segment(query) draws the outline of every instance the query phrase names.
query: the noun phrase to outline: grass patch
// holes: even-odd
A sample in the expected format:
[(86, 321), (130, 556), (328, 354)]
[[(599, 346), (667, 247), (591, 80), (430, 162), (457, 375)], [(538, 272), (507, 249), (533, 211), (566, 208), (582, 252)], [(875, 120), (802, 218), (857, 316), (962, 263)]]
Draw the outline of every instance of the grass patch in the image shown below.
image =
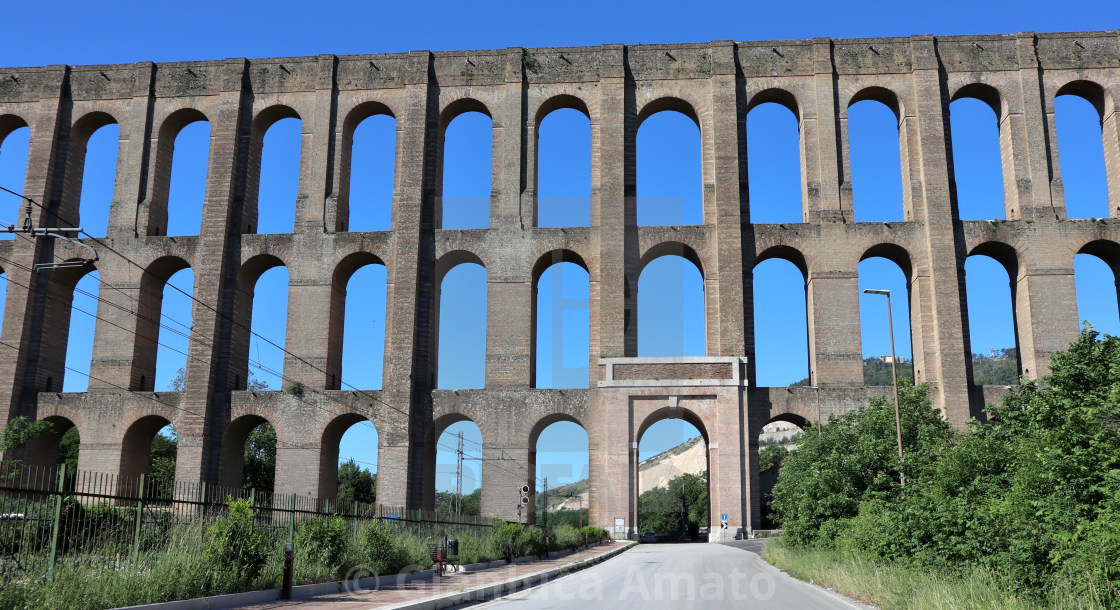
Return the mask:
[(979, 569), (956, 574), (909, 567), (901, 564), (877, 562), (855, 555), (834, 551), (790, 546), (779, 540), (766, 544), (761, 554), (763, 559), (796, 578), (832, 589), (847, 596), (888, 610), (899, 609), (929, 609), (972, 608), (981, 609), (1104, 608), (1107, 604), (1097, 595), (1091, 592), (1088, 598), (1068, 595), (1068, 588), (1060, 586), (1051, 593), (1051, 600), (1037, 600), (1018, 595), (1008, 589), (1007, 582), (995, 574)]

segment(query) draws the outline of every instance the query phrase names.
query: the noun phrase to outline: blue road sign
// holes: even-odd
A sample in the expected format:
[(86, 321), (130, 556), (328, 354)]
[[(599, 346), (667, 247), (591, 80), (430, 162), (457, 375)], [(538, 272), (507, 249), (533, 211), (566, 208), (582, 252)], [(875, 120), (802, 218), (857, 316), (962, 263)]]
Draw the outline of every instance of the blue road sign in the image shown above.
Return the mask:
[(728, 519), (728, 517), (726, 513), (722, 513), (721, 516), (721, 520), (723, 521), (727, 521)]

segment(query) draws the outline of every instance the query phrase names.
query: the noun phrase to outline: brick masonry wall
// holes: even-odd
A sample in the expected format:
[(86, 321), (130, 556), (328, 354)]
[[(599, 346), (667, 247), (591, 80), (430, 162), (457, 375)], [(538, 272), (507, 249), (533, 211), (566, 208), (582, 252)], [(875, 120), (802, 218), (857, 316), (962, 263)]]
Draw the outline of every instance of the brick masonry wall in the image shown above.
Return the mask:
[[(688, 415), (714, 435), (712, 495), (748, 527), (757, 521), (757, 431), (772, 418), (801, 420), (853, 408), (877, 389), (861, 387), (857, 263), (870, 255), (897, 262), (908, 277), (916, 377), (934, 384), (935, 403), (956, 426), (977, 414), (996, 389), (972, 387), (963, 274), (965, 256), (988, 253), (1005, 265), (1012, 280), (1022, 373), (1038, 377), (1077, 331), (1072, 262), (1077, 252), (1092, 252), (1120, 270), (1120, 34), (1109, 32), (746, 42), (464, 51), (0, 69), (0, 138), (25, 125), (32, 131), (25, 192), (49, 208), (35, 211), (38, 224), (79, 224), (77, 205), (86, 140), (100, 124), (120, 124), (121, 142), (107, 239), (84, 241), (98, 251), (106, 307), (99, 308), (90, 392), (60, 397), (70, 297), (82, 270), (32, 271), (33, 264), (85, 256), (70, 244), (24, 240), (0, 242), (0, 266), (10, 279), (1, 335), (9, 350), (0, 362), (0, 422), (22, 414), (75, 424), (82, 435), (82, 467), (134, 473), (152, 433), (168, 421), (179, 431), (179, 479), (236, 484), (243, 433), (258, 421), (272, 421), (281, 439), (277, 491), (329, 496), (338, 437), (353, 422), (368, 418), (379, 431), (379, 491), (388, 505), (426, 506), (433, 501), (435, 438), (451, 422), (471, 418), (484, 429), (484, 511), (512, 516), (504, 486), (532, 480), (535, 437), (550, 422), (568, 420), (585, 426), (591, 445), (592, 520), (603, 526), (629, 514), (633, 490), (625, 476), (641, 423), (618, 427), (631, 408), (655, 418)], [(598, 358), (636, 356), (636, 282), (643, 265), (663, 254), (681, 254), (696, 264), (704, 276), (708, 356), (753, 356), (753, 268), (770, 257), (793, 261), (805, 275), (809, 309), (811, 389), (727, 389), (668, 402), (680, 389), (642, 389), (601, 390)], [(635, 138), (640, 121), (664, 108), (694, 116), (702, 133), (703, 225), (682, 227), (636, 227)], [(590, 274), (590, 376), (587, 390), (547, 390), (534, 387), (534, 285), (549, 263), (576, 261)], [(592, 226), (562, 229), (535, 227), (536, 127), (548, 112), (565, 106), (585, 112), (592, 121)], [(747, 199), (746, 114), (764, 101), (785, 104), (799, 117), (803, 224), (751, 224)], [(899, 117), (904, 194), (902, 223), (854, 223), (847, 127), (847, 106), (865, 98), (884, 101)], [(454, 265), (468, 260), (486, 266), (488, 305), (486, 390), (435, 391), (440, 278)], [(998, 112), (1007, 220), (993, 223), (957, 220), (948, 134), (948, 102), (977, 96)], [(457, 113), (484, 110), (494, 121), (490, 228), (448, 231), (439, 228), (443, 130)], [(1054, 96), (1066, 93), (1082, 95), (1101, 111), (1110, 219), (1067, 220), (1053, 117)], [(388, 273), (384, 389), (378, 392), (340, 392), (342, 308), (346, 280), (359, 266), (384, 263)], [(348, 232), (349, 147), (356, 124), (379, 112), (397, 118), (396, 169), (391, 231)], [(261, 272), (278, 264), (289, 268), (290, 287), (284, 384), (303, 383), (304, 395), (245, 391), (253, 284)], [(256, 236), (258, 174), (263, 133), (275, 120), (295, 116), (304, 124), (294, 233)], [(172, 271), (189, 265), (196, 277), (193, 337), (183, 393), (150, 393), (162, 286)], [(192, 120), (212, 123), (202, 236), (166, 238), (167, 192), (174, 137)], [(699, 364), (684, 373), (639, 365), (616, 368), (615, 378), (727, 377), (726, 365)], [(28, 453), (40, 462), (53, 460), (49, 446)]]
[(704, 379), (733, 379), (732, 364), (728, 363), (660, 363), (656, 364), (616, 364), (613, 368), (613, 374), (614, 380), (681, 380)]

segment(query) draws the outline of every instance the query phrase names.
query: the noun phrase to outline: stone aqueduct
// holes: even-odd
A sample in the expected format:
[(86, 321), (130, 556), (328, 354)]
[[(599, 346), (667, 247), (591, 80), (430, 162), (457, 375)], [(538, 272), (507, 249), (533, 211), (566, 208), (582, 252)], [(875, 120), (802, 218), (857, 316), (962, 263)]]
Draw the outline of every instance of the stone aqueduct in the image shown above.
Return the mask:
[[(1078, 331), (1072, 264), (1077, 252), (1093, 253), (1120, 270), (1120, 33), (1112, 32), (652, 45), (393, 54), (0, 69), (0, 138), (26, 124), (32, 132), (25, 192), (49, 210), (35, 209), (38, 224), (76, 223), (86, 141), (95, 127), (119, 123), (120, 149), (107, 239), (83, 241), (98, 251), (102, 302), (88, 393), (59, 393), (72, 292), (85, 267), (32, 272), (33, 264), (87, 256), (71, 244), (45, 239), (0, 242), (0, 265), (11, 280), (4, 313), (0, 392), (3, 422), (20, 414), (78, 426), (81, 436), (80, 469), (125, 474), (141, 470), (154, 431), (171, 421), (179, 432), (178, 479), (237, 484), (244, 436), (261, 421), (273, 422), (279, 436), (277, 491), (331, 497), (339, 437), (350, 424), (369, 418), (379, 430), (379, 502), (423, 508), (433, 502), (435, 439), (448, 424), (468, 418), (480, 425), (486, 458), (510, 460), (531, 473), (536, 435), (555, 420), (577, 421), (590, 433), (591, 523), (635, 525), (637, 440), (652, 421), (678, 416), (696, 424), (707, 440), (713, 522), (727, 512), (730, 530), (760, 526), (757, 434), (773, 419), (810, 420), (851, 409), (884, 388), (863, 387), (856, 272), (862, 258), (881, 255), (898, 263), (908, 278), (915, 376), (934, 385), (935, 403), (959, 426), (1003, 390), (972, 385), (962, 265), (969, 254), (990, 254), (1010, 271), (1022, 374), (1044, 375), (1051, 352), (1064, 348)], [(704, 223), (693, 226), (636, 226), (635, 136), (643, 119), (666, 108), (692, 116), (701, 130)], [(791, 260), (806, 277), (811, 387), (753, 387), (752, 269), (773, 256)], [(586, 390), (534, 388), (534, 298), (537, 278), (555, 261), (577, 262), (590, 273), (590, 372)], [(703, 274), (707, 358), (636, 359), (636, 277), (647, 262), (665, 253), (684, 254)], [(568, 106), (589, 115), (592, 127), (591, 226), (562, 229), (536, 227), (536, 127), (547, 113)], [(745, 113), (764, 101), (791, 108), (799, 122), (803, 223), (751, 224), (747, 199)], [(904, 192), (904, 222), (853, 222), (846, 108), (863, 98), (884, 101), (898, 116)], [(488, 269), (485, 390), (435, 390), (438, 283), (450, 267), (466, 260)], [(1007, 220), (995, 223), (957, 219), (947, 105), (959, 97), (978, 97), (998, 115)], [(493, 119), (493, 163), (489, 229), (439, 229), (443, 129), (457, 113), (480, 110)], [(1055, 96), (1069, 93), (1085, 97), (1101, 113), (1111, 219), (1066, 219), (1053, 116)], [(343, 295), (349, 274), (369, 262), (383, 263), (388, 276), (384, 390), (356, 393), (339, 389)], [(347, 232), (350, 139), (359, 120), (380, 112), (398, 120), (392, 231)], [(303, 395), (245, 390), (253, 284), (264, 270), (282, 263), (290, 272), (285, 375), (309, 388)], [(262, 136), (271, 123), (288, 116), (301, 117), (303, 142), (294, 234), (254, 235)], [(201, 236), (166, 238), (167, 194), (174, 137), (184, 125), (204, 118), (213, 125)], [(193, 336), (183, 392), (151, 392), (158, 314), (165, 279), (187, 265), (196, 273)], [(483, 512), (511, 516), (514, 504), (510, 470), (483, 466)], [(50, 462), (50, 448), (41, 442), (25, 458)]]

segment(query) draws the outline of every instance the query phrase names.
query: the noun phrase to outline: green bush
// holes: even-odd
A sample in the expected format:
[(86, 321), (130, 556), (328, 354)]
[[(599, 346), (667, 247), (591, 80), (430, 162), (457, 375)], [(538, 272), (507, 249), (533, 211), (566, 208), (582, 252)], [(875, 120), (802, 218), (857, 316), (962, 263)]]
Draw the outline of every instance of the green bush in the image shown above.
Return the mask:
[(604, 540), (609, 539), (610, 535), (605, 529), (593, 526), (586, 526), (580, 529), (581, 534), (585, 534), (590, 542), (597, 542), (601, 538)]
[(781, 445), (769, 445), (759, 452), (759, 472), (765, 472), (775, 467), (780, 467), (785, 457), (789, 454), (789, 450), (785, 447)]
[(365, 526), (359, 533), (364, 549), (364, 556), (367, 563), (377, 574), (384, 575), (396, 574), (405, 571), (424, 569), (431, 564), (425, 544), (412, 532), (395, 528), (389, 524), (378, 523)]
[(529, 556), (543, 557), (546, 553), (544, 532), (539, 528), (533, 527), (531, 528), (522, 528), (518, 533), (514, 541), (514, 554), (520, 557)]
[(583, 544), (583, 539), (582, 534), (578, 528), (570, 525), (560, 525), (551, 529), (551, 542), (553, 548), (560, 549), (568, 549), (575, 548)]
[(139, 550), (144, 551), (153, 551), (165, 547), (170, 537), (170, 533), (174, 525), (172, 512), (168, 510), (161, 510), (155, 513), (145, 512)]
[(269, 557), (269, 537), (264, 529), (257, 526), (254, 521), (255, 514), (247, 499), (234, 500), (231, 496), (228, 500), (228, 515), (217, 519), (207, 530), (207, 557), (213, 569), (214, 582), (233, 588), (249, 585), (259, 576)]
[(708, 525), (708, 517), (709, 503), (707, 485), (707, 472), (697, 475), (685, 473), (671, 479), (666, 487), (653, 488), (641, 494), (638, 501), (640, 527), (642, 531), (652, 531), (659, 535), (675, 539), (683, 534), (696, 536), (700, 528)]
[(341, 516), (336, 515), (328, 518), (314, 518), (302, 521), (296, 531), (295, 547), (299, 561), (318, 565), (343, 576), (349, 568), (343, 561), (348, 549), (348, 539), (345, 521)]
[(519, 527), (505, 529), (505, 523), (500, 520), (495, 520), (495, 524), (487, 535), (465, 533), (455, 536), (459, 539), (460, 563), (465, 564), (480, 563), (504, 559), (507, 555), (507, 543), (510, 538), (516, 539), (521, 530), (520, 524), (511, 524)]
[[(807, 434), (786, 459), (774, 493), (774, 505), (790, 548), (810, 546), (923, 570), (965, 577), (972, 573), (995, 574), (1008, 590), (1044, 604), (1117, 607), (1120, 597), (1120, 338), (1103, 337), (1086, 328), (1066, 352), (1052, 355), (1050, 376), (1036, 382), (1025, 382), (1006, 394), (1001, 404), (987, 407), (989, 423), (969, 422), (967, 433), (951, 430), (929, 402), (924, 389), (899, 380), (905, 459), (897, 459), (893, 404), (878, 398), (859, 411), (833, 419), (818, 434)], [(898, 479), (905, 472), (905, 487)]]
[(507, 555), (507, 548), (512, 542), (514, 555), (519, 556), (524, 553), (519, 552), (518, 539), (524, 529), (524, 525), (520, 523), (503, 523), (499, 520), (495, 520), (494, 526), (491, 533), (499, 557), (505, 558)]
[(926, 386), (915, 387), (900, 379), (899, 387), (905, 461), (898, 459), (894, 404), (883, 396), (874, 397), (868, 405), (832, 420), (817, 434), (804, 434), (797, 449), (786, 457), (773, 494), (773, 507), (787, 539), (794, 544), (808, 544), (823, 540), (832, 540), (834, 532), (829, 528), (821, 538), (820, 529), (833, 521), (856, 516), (861, 502), (866, 499), (896, 500), (901, 497), (900, 472), (905, 472), (912, 481), (919, 477), (936, 455), (949, 446), (953, 432), (937, 410), (931, 407)]

